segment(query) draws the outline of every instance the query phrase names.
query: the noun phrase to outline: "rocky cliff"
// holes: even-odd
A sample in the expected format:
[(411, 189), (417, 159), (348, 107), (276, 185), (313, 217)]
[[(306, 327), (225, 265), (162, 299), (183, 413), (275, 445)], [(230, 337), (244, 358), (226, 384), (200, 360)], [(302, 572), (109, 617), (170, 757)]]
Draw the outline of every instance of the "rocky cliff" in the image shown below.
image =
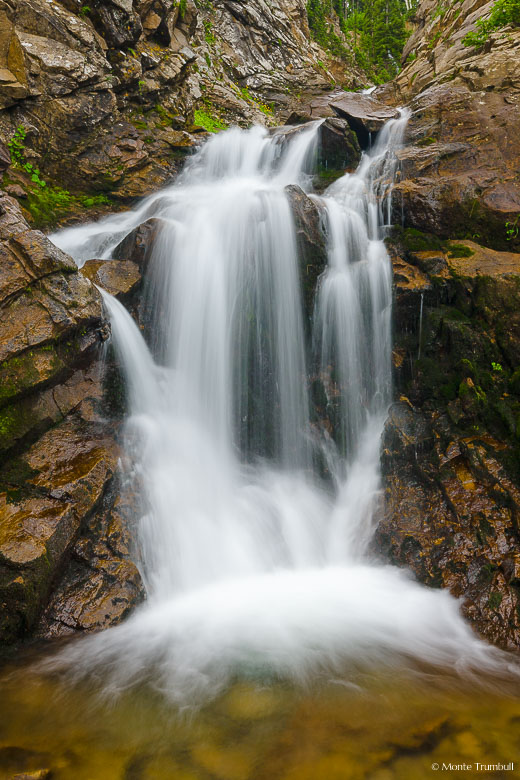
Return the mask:
[(377, 90), (378, 97), (394, 104), (408, 104), (412, 110), (405, 147), (401, 153), (401, 178), (394, 191), (394, 221), (398, 226), (389, 241), (394, 263), (396, 404), (391, 411), (383, 448), (387, 513), (377, 532), (378, 550), (399, 564), (409, 566), (420, 580), (435, 587), (446, 587), (465, 600), (465, 612), (483, 635), (503, 645), (516, 648), (520, 641), (519, 537), (520, 389), (518, 382), (520, 335), (518, 320), (520, 308), (520, 180), (520, 112), (519, 30), (510, 28), (491, 33), (482, 49), (463, 44), (478, 19), (488, 16), (492, 5), (476, 1), (440, 4), (424, 0), (416, 11), (416, 26), (403, 55), (407, 63), (395, 81)]
[[(245, 2), (193, 0), (114, 0), (84, 4), (79, 0), (0, 0), (0, 126), (0, 141), (7, 145), (22, 128), (16, 153), (18, 165), (3, 180), (40, 224), (48, 225), (70, 210), (92, 209), (104, 199), (118, 204), (151, 191), (176, 173), (180, 162), (204, 130), (216, 130), (228, 124), (275, 123), (274, 114), (286, 113), (302, 93), (329, 89), (334, 80), (329, 68), (338, 72), (338, 64), (310, 40), (305, 0), (249, 1)], [(340, 70), (344, 86), (363, 85), (363, 73)], [(38, 190), (38, 178), (66, 190), (66, 195)]]

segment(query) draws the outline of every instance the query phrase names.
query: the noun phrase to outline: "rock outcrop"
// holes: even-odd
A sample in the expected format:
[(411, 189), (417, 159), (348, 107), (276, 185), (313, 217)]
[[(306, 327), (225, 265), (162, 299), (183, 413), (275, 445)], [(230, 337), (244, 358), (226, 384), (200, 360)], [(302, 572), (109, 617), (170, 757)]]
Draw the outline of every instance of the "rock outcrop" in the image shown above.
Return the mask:
[[(86, 629), (92, 624), (115, 622), (125, 613), (122, 605), (134, 603), (142, 597), (139, 575), (124, 549), (110, 542), (114, 534), (125, 535), (123, 526), (112, 506), (116, 498), (115, 482), (119, 453), (114, 428), (105, 415), (101, 350), (109, 331), (103, 315), (100, 294), (87, 278), (79, 273), (73, 260), (54, 246), (41, 232), (29, 229), (15, 200), (6, 196), (0, 198), (0, 304), (2, 311), (0, 335), (0, 642), (10, 642), (31, 632), (72, 553), (85, 548), (93, 537), (103, 538), (96, 525), (105, 522), (107, 552), (104, 557), (97, 547), (88, 566), (100, 568), (96, 579), (89, 576), (89, 592), (82, 601), (81, 614), (74, 625)], [(52, 613), (53, 634), (56, 622), (71, 625), (62, 615), (72, 609), (64, 595), (61, 606)], [(124, 264), (122, 292), (128, 294), (128, 276), (135, 277), (134, 263)], [(117, 591), (113, 595), (115, 571), (119, 571)], [(115, 289), (116, 283), (113, 271), (109, 275)], [(98, 588), (93, 596), (94, 581)]]
[[(4, 186), (15, 186), (30, 194), (35, 187), (34, 170), (38, 170), (37, 177), (65, 189), (80, 201), (67, 204), (63, 192), (35, 192), (47, 207), (43, 215), (31, 196), (23, 205), (47, 227), (70, 211), (81, 220), (81, 206), (92, 207), (88, 199), (102, 194), (116, 205), (150, 192), (174, 176), (185, 156), (200, 139), (201, 132), (220, 128), (228, 124), (273, 123), (273, 112), (287, 112), (303, 92), (328, 91), (332, 77), (323, 64), (331, 58), (310, 39), (305, 0), (280, 0), (267, 4), (224, 1), (215, 5), (191, 0), (177, 5), (163, 0), (131, 0), (83, 4), (76, 0), (0, 0), (0, 110), (0, 143), (8, 144), (20, 127), (25, 134), (15, 156), (15, 167), (5, 175)], [(363, 81), (363, 75), (355, 68), (344, 79), (349, 86)]]
[(448, 587), (455, 595), (464, 597), (464, 612), (482, 635), (506, 647), (517, 647), (520, 642), (520, 602), (518, 566), (520, 547), (518, 528), (520, 507), (518, 443), (520, 413), (519, 352), (520, 254), (496, 252), (470, 241), (445, 243), (410, 229), (395, 232), (393, 247), (396, 297), (396, 325), (394, 357), (399, 399), (391, 409), (383, 444), (383, 464), (387, 512), (376, 533), (376, 548), (395, 563), (410, 567), (421, 581), (434, 587)]
[[(394, 81), (378, 89), (375, 94), (379, 99), (398, 105), (408, 104), (413, 111), (408, 130), (408, 145), (402, 156), (402, 180), (398, 187), (406, 225), (447, 238), (469, 238), (497, 249), (520, 249), (519, 232), (516, 228), (520, 217), (520, 187), (517, 174), (520, 164), (520, 151), (517, 141), (520, 131), (520, 33), (517, 29), (493, 32), (482, 49), (464, 45), (464, 37), (475, 28), (476, 19), (488, 16), (493, 3), (471, 0), (443, 8), (432, 0), (423, 0), (416, 13), (416, 31), (411, 37), (403, 54), (404, 61), (411, 58)], [(401, 204), (395, 220), (401, 222)]]

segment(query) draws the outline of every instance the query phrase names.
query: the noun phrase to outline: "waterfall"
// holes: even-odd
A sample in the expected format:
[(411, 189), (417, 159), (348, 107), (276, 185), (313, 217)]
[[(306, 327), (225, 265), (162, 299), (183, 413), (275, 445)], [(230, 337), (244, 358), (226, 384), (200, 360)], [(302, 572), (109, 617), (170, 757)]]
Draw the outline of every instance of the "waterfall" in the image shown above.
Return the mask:
[[(328, 240), (328, 264), (316, 292), (311, 355), (305, 343), (295, 227), (285, 187), (290, 183), (309, 188), (319, 123), (281, 139), (260, 128), (233, 130), (212, 137), (191, 160), (176, 184), (147, 199), (133, 212), (60, 233), (52, 238), (81, 262), (91, 256), (107, 256), (128, 232), (151, 216), (160, 216), (164, 226), (150, 261), (152, 276), (148, 291), (154, 359), (126, 309), (105, 294), (116, 348), (130, 387), (128, 454), (143, 487), (143, 512), (138, 529), (148, 601), (124, 624), (65, 649), (58, 661), (79, 676), (98, 664), (111, 691), (148, 677), (180, 703), (217, 691), (236, 673), (284, 674), (301, 680), (318, 671), (344, 675), (350, 664), (396, 665), (409, 655), (427, 663), (493, 671), (505, 663), (498, 652), (476, 639), (460, 617), (458, 602), (446, 593), (419, 587), (402, 570), (369, 562), (367, 552), (380, 499), (379, 445), (386, 411), (391, 399), (391, 267), (382, 238), (390, 220), (392, 183), (408, 114), (387, 124), (355, 173), (341, 178), (320, 198)], [(335, 442), (318, 441), (310, 423), (307, 379), (315, 364), (328, 394), (340, 397), (340, 423)], [(334, 479), (323, 480), (314, 464), (318, 448), (323, 447)]]

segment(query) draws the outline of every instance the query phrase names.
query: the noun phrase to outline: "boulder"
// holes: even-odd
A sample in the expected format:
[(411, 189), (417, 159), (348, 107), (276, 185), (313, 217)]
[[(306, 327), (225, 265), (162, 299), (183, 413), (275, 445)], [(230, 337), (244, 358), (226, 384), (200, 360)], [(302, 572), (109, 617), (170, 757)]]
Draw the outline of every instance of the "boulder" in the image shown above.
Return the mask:
[(337, 115), (347, 120), (350, 126), (357, 134), (363, 148), (368, 147), (370, 135), (378, 132), (389, 119), (397, 118), (400, 114), (396, 109), (382, 103), (368, 95), (357, 93), (345, 93), (333, 100), (330, 105)]
[(137, 266), (142, 275), (145, 273), (151, 250), (157, 238), (161, 228), (162, 220), (157, 218), (150, 218), (132, 231), (117, 245), (112, 254), (114, 259), (130, 261)]
[(90, 518), (74, 547), (69, 561), (38, 624), (37, 635), (45, 638), (65, 636), (78, 632), (90, 632), (99, 631), (119, 623), (144, 597), (144, 587), (136, 564), (132, 559), (133, 542), (129, 529), (129, 507), (119, 497), (111, 509), (103, 508)]
[(299, 253), (304, 307), (307, 324), (311, 319), (313, 311), (314, 294), (318, 278), (326, 266), (327, 262), (327, 242), (319, 206), (316, 201), (307, 196), (299, 186), (290, 185), (285, 188), (294, 218)]
[(323, 122), (319, 129), (318, 165), (319, 169), (319, 176), (325, 184), (329, 184), (334, 179), (348, 171), (355, 170), (361, 158), (361, 151), (356, 134), (351, 130), (347, 121), (336, 117), (330, 117)]
[(1, 603), (0, 636), (2, 641), (9, 642), (29, 631), (34, 624), (47, 598), (51, 584), (67, 557), (83, 523), (100, 501), (116, 467), (118, 454), (112, 438), (106, 436), (106, 428), (88, 432), (80, 417), (71, 417), (45, 434), (22, 456), (11, 462), (1, 475), (0, 510), (0, 599)]
[(111, 260), (107, 261), (94, 259), (86, 262), (81, 269), (81, 273), (92, 282), (123, 302), (127, 302), (136, 293), (140, 286), (141, 280), (141, 274), (138, 265), (134, 262), (127, 260)]

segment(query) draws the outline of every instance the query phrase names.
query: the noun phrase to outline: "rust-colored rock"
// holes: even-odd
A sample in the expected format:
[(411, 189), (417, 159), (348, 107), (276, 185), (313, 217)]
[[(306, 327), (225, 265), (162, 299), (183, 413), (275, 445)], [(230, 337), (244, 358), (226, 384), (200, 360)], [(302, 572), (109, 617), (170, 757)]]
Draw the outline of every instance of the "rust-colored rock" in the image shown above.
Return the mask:
[(40, 438), (27, 453), (9, 465), (2, 475), (4, 490), (0, 497), (0, 599), (2, 603), (0, 633), (3, 641), (8, 641), (31, 629), (49, 592), (50, 585), (63, 563), (78, 535), (82, 524), (100, 501), (116, 467), (118, 454), (112, 439), (105, 436), (102, 430), (86, 427), (80, 417), (71, 417)]
[(73, 260), (56, 247), (39, 231), (30, 230), (23, 218), (15, 200), (5, 196), (0, 198), (0, 303), (2, 313), (0, 324), (0, 407), (4, 407), (0, 412), (0, 452), (6, 451), (33, 431), (42, 430), (62, 418), (50, 388), (60, 382), (66, 382), (75, 370), (88, 362), (107, 333), (103, 320), (100, 296), (94, 286), (79, 273)]
[(112, 509), (103, 511), (91, 518), (75, 546), (69, 563), (49, 602), (41, 619), (37, 632), (39, 636), (51, 637), (64, 636), (78, 631), (89, 632), (98, 631), (120, 622), (144, 598), (144, 590), (140, 575), (132, 556), (134, 547), (128, 526), (128, 514), (136, 510), (118, 499)]

